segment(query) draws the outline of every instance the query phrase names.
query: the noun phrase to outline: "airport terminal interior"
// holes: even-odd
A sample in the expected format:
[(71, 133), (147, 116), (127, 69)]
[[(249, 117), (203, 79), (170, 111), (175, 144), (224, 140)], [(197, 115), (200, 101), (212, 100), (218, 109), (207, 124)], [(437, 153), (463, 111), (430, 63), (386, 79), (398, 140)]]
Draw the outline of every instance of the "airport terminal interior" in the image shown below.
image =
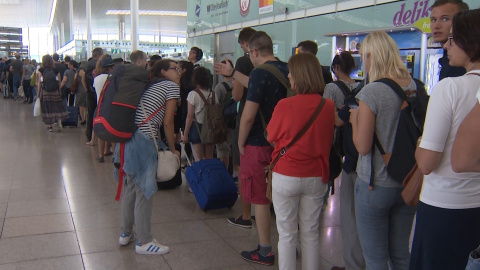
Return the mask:
[[(257, 234), (255, 225), (250, 229), (229, 225), (226, 217), (237, 216), (241, 210), (239, 201), (230, 209), (222, 209), (203, 212), (199, 207), (193, 194), (188, 192), (185, 178), (181, 187), (170, 190), (159, 190), (154, 196), (152, 223), (152, 235), (161, 243), (170, 246), (170, 253), (163, 255), (135, 255), (134, 242), (124, 248), (117, 243), (120, 232), (120, 203), (115, 200), (117, 186), (113, 176), (112, 156), (107, 156), (104, 163), (96, 162), (97, 148), (86, 145), (85, 129), (81, 125), (77, 128), (64, 128), (60, 131), (56, 125), (52, 133), (46, 132), (40, 117), (32, 117), (33, 105), (7, 99), (0, 98), (0, 210), (0, 269), (70, 269), (179, 269), (274, 269), (278, 266), (269, 267), (244, 261), (239, 255), (241, 251), (252, 249), (257, 243)], [(335, 265), (343, 265), (338, 199), (340, 195), (338, 188), (335, 195), (331, 196), (321, 215), (320, 223), (321, 249), (317, 252), (322, 259), (322, 269), (329, 269)], [(275, 254), (278, 235), (273, 218), (271, 235)], [(302, 264), (299, 258), (298, 267)]]
[[(159, 190), (154, 194), (151, 233), (161, 244), (171, 247), (169, 253), (155, 256), (135, 254), (135, 241), (125, 246), (119, 245), (121, 205), (115, 198), (117, 191), (112, 155), (105, 156), (103, 163), (97, 161), (98, 149), (87, 144), (85, 126), (65, 127), (53, 124), (53, 132), (47, 132), (41, 117), (33, 117), (34, 104), (0, 97), (0, 270), (21, 269), (62, 270), (91, 269), (171, 269), (175, 270), (214, 269), (244, 270), (251, 269), (278, 269), (278, 233), (273, 209), (271, 227), (271, 247), (276, 257), (274, 266), (265, 266), (243, 260), (239, 253), (256, 248), (259, 241), (256, 224), (247, 229), (229, 224), (226, 218), (239, 216), (242, 211), (240, 198), (232, 208), (202, 211), (189, 188), (182, 168), (182, 186), (168, 190)], [(186, 60), (192, 47), (203, 49), (203, 58), (194, 63), (213, 72), (213, 65), (226, 58), (234, 62), (246, 53), (238, 42), (240, 30), (249, 27), (266, 32), (272, 39), (274, 56), (285, 62), (298, 51), (297, 43), (307, 40), (316, 41), (318, 52), (315, 57), (329, 70), (334, 56), (344, 51), (350, 51), (354, 64), (350, 77), (357, 82), (366, 81), (366, 73), (360, 50), (367, 34), (378, 30), (385, 31), (397, 44), (401, 58), (411, 76), (424, 82), (429, 95), (439, 80), (440, 68), (438, 60), (445, 56), (441, 41), (433, 41), (430, 25), (430, 8), (434, 0), (306, 0), (298, 1), (264, 0), (257, 1), (195, 0), (0, 0), (0, 57), (13, 59), (16, 53), (39, 62), (44, 54), (59, 53), (61, 62), (67, 55), (81, 64), (91, 57), (93, 48), (98, 47), (113, 58), (129, 61), (130, 53), (137, 49), (145, 52), (148, 58), (156, 54), (176, 61)], [(340, 223), (340, 176), (335, 181), (335, 194), (329, 196), (320, 213), (320, 248), (316, 251), (321, 259), (321, 270), (329, 270), (337, 266), (345, 266), (342, 250), (342, 235)], [(297, 243), (297, 270), (302, 268), (302, 247)], [(463, 0), (473, 9), (480, 9), (480, 0)], [(222, 81), (222, 76), (212, 76), (214, 85)], [(412, 244), (413, 232), (409, 239)]]

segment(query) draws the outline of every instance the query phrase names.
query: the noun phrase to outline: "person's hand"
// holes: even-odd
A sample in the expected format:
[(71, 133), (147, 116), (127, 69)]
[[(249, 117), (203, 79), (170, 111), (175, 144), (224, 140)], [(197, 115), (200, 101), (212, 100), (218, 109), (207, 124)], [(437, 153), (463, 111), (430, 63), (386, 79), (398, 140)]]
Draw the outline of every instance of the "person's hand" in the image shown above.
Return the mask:
[(189, 142), (188, 138), (188, 134), (184, 134), (182, 140), (184, 144), (187, 144)]
[(238, 148), (239, 146), (239, 151), (240, 155), (242, 155), (243, 157), (245, 149), (245, 145), (240, 145), (239, 143)]
[(234, 70), (232, 66), (230, 64), (227, 57), (224, 58), (226, 63), (225, 64), (220, 62), (215, 63), (213, 68), (215, 72), (215, 74), (225, 76), (230, 76)]

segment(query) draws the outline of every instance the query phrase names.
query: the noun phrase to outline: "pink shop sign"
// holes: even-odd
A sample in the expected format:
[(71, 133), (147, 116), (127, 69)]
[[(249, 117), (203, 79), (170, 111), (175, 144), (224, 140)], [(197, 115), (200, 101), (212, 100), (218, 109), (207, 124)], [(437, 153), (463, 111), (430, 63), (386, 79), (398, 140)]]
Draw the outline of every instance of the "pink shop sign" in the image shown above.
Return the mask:
[(393, 18), (393, 26), (405, 26), (414, 24), (417, 21), (425, 17), (429, 17), (432, 8), (429, 5), (430, 0), (420, 0), (413, 2), (412, 6), (409, 5), (406, 11), (406, 4), (408, 4), (411, 2), (403, 3), (401, 6), (400, 11), (396, 12)]

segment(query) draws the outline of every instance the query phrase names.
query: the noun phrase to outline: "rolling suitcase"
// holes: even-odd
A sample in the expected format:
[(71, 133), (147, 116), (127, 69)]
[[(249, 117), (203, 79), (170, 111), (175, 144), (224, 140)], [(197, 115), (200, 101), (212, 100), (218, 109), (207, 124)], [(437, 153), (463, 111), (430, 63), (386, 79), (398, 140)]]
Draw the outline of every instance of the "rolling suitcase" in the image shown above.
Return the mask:
[[(73, 127), (77, 127), (78, 125), (78, 121), (79, 115), (78, 108), (74, 106), (66, 106), (69, 116), (69, 118), (62, 121), (62, 126), (67, 127), (69, 126)], [(67, 104), (70, 104), (70, 100), (68, 100), (72, 97), (71, 93), (68, 97)]]
[[(213, 209), (228, 208), (233, 207), (238, 197), (238, 190), (232, 177), (223, 163), (218, 159), (206, 159), (191, 163), (187, 155), (187, 160), (188, 166), (185, 173), (186, 178), (200, 207), (204, 211)], [(182, 152), (186, 155), (184, 145), (181, 141)], [(195, 156), (196, 154), (192, 145), (192, 150)]]

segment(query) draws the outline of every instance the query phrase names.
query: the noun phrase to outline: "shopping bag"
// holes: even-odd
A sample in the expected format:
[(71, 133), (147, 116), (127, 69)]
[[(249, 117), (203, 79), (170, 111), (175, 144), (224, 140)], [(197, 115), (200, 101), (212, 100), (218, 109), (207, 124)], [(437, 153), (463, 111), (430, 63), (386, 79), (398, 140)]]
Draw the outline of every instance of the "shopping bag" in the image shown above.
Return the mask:
[(35, 117), (37, 116), (41, 116), (41, 109), (40, 100), (41, 99), (37, 98), (35, 103), (34, 106), (33, 116)]
[(25, 97), (24, 89), (22, 85), (21, 84), (18, 88), (18, 95), (23, 98)]

